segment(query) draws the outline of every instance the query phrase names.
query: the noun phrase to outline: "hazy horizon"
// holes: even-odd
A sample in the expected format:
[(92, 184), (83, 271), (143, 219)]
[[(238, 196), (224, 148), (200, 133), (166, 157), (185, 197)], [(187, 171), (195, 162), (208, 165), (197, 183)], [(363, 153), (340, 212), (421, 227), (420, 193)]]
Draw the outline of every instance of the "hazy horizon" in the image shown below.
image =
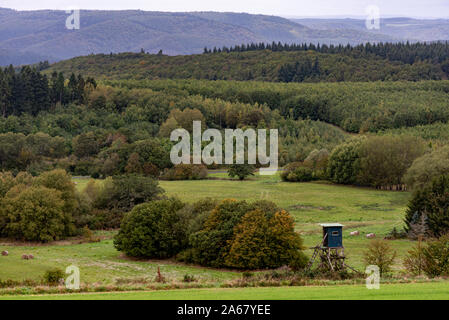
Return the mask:
[(424, 2), (416, 0), (403, 1), (395, 0), (344, 0), (340, 1), (326, 0), (320, 0), (313, 3), (303, 0), (293, 1), (279, 0), (275, 3), (268, 0), (251, 0), (245, 1), (229, 0), (225, 2), (194, 0), (187, 2), (179, 0), (167, 0), (163, 2), (152, 3), (142, 0), (115, 1), (107, 0), (82, 0), (72, 1), (42, 0), (38, 3), (30, 0), (23, 0), (19, 2), (15, 0), (0, 0), (0, 7), (23, 11), (30, 10), (64, 10), (76, 8), (84, 10), (133, 10), (175, 12), (190, 12), (205, 11), (228, 12), (273, 15), (291, 18), (349, 18), (362, 19), (367, 16), (365, 11), (368, 6), (379, 6), (382, 18), (401, 17), (422, 18), (426, 19), (449, 18), (449, 0), (431, 0)]

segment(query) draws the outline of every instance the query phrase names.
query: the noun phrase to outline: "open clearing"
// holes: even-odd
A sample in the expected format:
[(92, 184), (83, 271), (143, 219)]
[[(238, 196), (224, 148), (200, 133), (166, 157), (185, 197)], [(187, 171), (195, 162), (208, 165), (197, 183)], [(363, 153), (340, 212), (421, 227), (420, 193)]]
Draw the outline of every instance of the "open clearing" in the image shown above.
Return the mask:
[(109, 299), (120, 300), (194, 300), (198, 299), (203, 300), (301, 300), (305, 299), (310, 300), (388, 300), (392, 299), (399, 300), (403, 299), (422, 300), (445, 300), (449, 299), (449, 283), (445, 282), (429, 283), (389, 284), (381, 285), (380, 290), (369, 290), (364, 286), (359, 285), (355, 286), (344, 285), (340, 286), (311, 287), (249, 288), (225, 289), (193, 289), (138, 292), (104, 293), (33, 296), (20, 296), (0, 297), (0, 300), (12, 300), (19, 299), (40, 300), (44, 299), (49, 300), (109, 300)]

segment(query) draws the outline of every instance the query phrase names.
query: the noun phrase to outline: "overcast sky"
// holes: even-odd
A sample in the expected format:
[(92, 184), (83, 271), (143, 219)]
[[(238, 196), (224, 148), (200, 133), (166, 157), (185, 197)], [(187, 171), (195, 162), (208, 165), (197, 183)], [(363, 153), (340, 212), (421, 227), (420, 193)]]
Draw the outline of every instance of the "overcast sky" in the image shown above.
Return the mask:
[(151, 11), (219, 11), (242, 12), (291, 16), (365, 16), (365, 8), (371, 5), (376, 5), (380, 8), (382, 16), (436, 17), (449, 17), (449, 0), (274, 0), (173, 0), (0, 0), (0, 7), (13, 8), (21, 10), (78, 8), (85, 9), (139, 9)]

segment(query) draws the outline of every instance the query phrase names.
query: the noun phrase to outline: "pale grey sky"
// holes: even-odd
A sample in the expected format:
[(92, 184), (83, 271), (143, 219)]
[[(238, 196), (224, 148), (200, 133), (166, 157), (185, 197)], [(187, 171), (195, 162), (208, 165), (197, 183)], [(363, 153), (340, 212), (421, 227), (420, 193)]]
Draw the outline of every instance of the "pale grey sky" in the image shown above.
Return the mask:
[(371, 5), (375, 5), (379, 7), (383, 16), (435, 17), (449, 17), (449, 0), (274, 0), (158, 0), (61, 0), (0, 0), (0, 7), (12, 8), (22, 10), (79, 8), (84, 9), (140, 9), (150, 11), (223, 11), (257, 13), (288, 16), (365, 16), (365, 8)]

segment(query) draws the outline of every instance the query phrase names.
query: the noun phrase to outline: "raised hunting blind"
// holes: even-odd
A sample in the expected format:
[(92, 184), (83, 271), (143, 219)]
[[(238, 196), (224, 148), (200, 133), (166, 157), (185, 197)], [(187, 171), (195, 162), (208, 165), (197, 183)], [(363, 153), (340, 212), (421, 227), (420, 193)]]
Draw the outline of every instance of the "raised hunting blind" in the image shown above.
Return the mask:
[(321, 226), (323, 231), (323, 236), (320, 244), (312, 248), (314, 251), (311, 259), (307, 267), (307, 271), (312, 267), (317, 257), (319, 257), (319, 262), (318, 269), (325, 271), (341, 271), (347, 268), (357, 271), (345, 264), (345, 258), (343, 243), (343, 225), (338, 223), (324, 223), (319, 225)]
[(343, 243), (342, 234), (343, 225), (339, 224), (319, 224), (322, 226), (323, 230), (323, 247), (334, 248), (342, 248), (343, 246), (342, 241)]

